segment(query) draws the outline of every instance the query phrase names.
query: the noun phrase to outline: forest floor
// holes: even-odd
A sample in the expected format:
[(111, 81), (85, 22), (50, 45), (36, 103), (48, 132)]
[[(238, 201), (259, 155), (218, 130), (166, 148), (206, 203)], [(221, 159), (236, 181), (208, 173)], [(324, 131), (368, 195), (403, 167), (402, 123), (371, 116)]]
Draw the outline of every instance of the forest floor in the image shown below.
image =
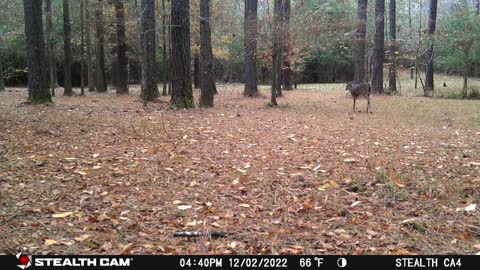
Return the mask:
[[(352, 113), (352, 98), (344, 93), (345, 85), (327, 85), (285, 93), (276, 109), (268, 106), (268, 91), (262, 91), (263, 97), (251, 99), (242, 97), (240, 84), (219, 86), (215, 109), (170, 110), (167, 97), (144, 108), (138, 98), (138, 87), (132, 87), (130, 96), (117, 97), (114, 93), (69, 97), (57, 96), (52, 105), (24, 106), (26, 89), (10, 88), (0, 94), (0, 254), (12, 254), (24, 246), (33, 254), (400, 254), (479, 254), (480, 245), (480, 101), (435, 99), (406, 96), (372, 96), (373, 115), (365, 113), (366, 101), (361, 99), (356, 106), (363, 112)], [(212, 239), (205, 237), (190, 239), (172, 237), (178, 231), (223, 231), (229, 234), (224, 238)]]

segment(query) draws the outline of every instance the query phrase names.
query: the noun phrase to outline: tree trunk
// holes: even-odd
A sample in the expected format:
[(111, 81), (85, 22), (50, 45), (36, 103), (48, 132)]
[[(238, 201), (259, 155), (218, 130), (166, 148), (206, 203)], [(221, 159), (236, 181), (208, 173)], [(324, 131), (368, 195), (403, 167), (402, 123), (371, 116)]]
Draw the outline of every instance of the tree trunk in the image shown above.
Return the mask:
[(365, 39), (366, 35), (367, 13), (367, 6), (368, 0), (358, 0), (357, 17), (356, 35), (355, 46), (355, 67), (354, 82), (358, 84), (365, 81), (365, 65), (366, 43)]
[(171, 31), (172, 55), (171, 62), (172, 74), (172, 97), (171, 101), (172, 105), (178, 108), (194, 108), (194, 101), (192, 89), (190, 65), (191, 61), (190, 40), (190, 27), (189, 4), (189, 0), (172, 0), (171, 23), (172, 30)]
[[(194, 88), (196, 89), (200, 88), (200, 58), (198, 54), (197, 53), (194, 57), (194, 67), (193, 72)], [(200, 19), (202, 19), (201, 17)]]
[(141, 19), (143, 40), (142, 41), (143, 60), (142, 71), (142, 78), (141, 97), (144, 102), (148, 102), (156, 100), (159, 96), (159, 92), (156, 79), (156, 72), (157, 68), (155, 58), (156, 60), (156, 45), (155, 10), (155, 0), (141, 0), (141, 6), (142, 14)]
[(63, 0), (63, 15), (64, 37), (64, 52), (65, 56), (64, 67), (64, 96), (72, 96), (73, 93), (72, 88), (72, 81), (71, 76), (72, 78), (71, 67), (72, 62), (71, 43), (71, 31), (69, 11), (69, 0)]
[(421, 44), (422, 26), (423, 26), (422, 21), (423, 7), (423, 3), (421, 0), (419, 3), (420, 6), (419, 11), (419, 17), (418, 36), (418, 44), (416, 49), (415, 60), (415, 89), (419, 88), (418, 87), (419, 69), (418, 57), (420, 49)]
[[(172, 68), (172, 61), (173, 63), (172, 56), (172, 26), (168, 25), (167, 29), (168, 43), (168, 51), (167, 64), (169, 68), (168, 69), (168, 78), (167, 93), (168, 97), (173, 95), (172, 84), (173, 73)], [(170, 13), (171, 11), (172, 6), (170, 0)], [(172, 20), (170, 15), (170, 17), (170, 23)]]
[(213, 107), (214, 103), (214, 95), (216, 91), (216, 88), (214, 76), (214, 61), (212, 49), (211, 33), (210, 22), (210, 0), (201, 0), (200, 3), (200, 68), (201, 77), (200, 75), (200, 85), (201, 89), (200, 104), (201, 107)]
[(276, 99), (277, 95), (281, 94), (281, 62), (282, 58), (281, 55), (282, 49), (281, 38), (282, 30), (281, 32), (282, 8), (283, 0), (274, 0), (274, 13), (273, 32), (273, 36), (274, 40), (272, 52), (272, 81), (271, 106), (278, 106)]
[(257, 80), (257, 40), (258, 18), (257, 11), (258, 13), (258, 0), (245, 0), (244, 30), (244, 41), (245, 63), (245, 81), (244, 96), (251, 97), (255, 97), (258, 93)]
[(90, 4), (90, 0), (85, 0), (87, 1), (86, 10), (86, 20), (87, 24), (86, 29), (86, 39), (87, 61), (86, 59), (87, 65), (88, 89), (89, 92), (94, 92), (95, 90), (95, 85), (93, 61), (92, 49), (91, 38), (91, 29), (92, 23), (91, 25), (90, 9), (91, 5)]
[(437, 0), (430, 0), (429, 20), (428, 39), (428, 48), (426, 53), (427, 65), (426, 69), (425, 92), (425, 96), (427, 96), (432, 92), (434, 91), (434, 35), (436, 28), (437, 6)]
[(117, 94), (128, 94), (129, 91), (128, 86), (128, 73), (127, 66), (128, 62), (126, 53), (127, 53), (125, 21), (125, 17), (124, 6), (123, 0), (115, 0), (114, 3), (115, 7), (116, 19), (116, 29), (117, 37), (116, 35), (117, 47), (117, 73), (118, 77)]
[(34, 0), (23, 0), (25, 24), (26, 47), (26, 51), (28, 62), (28, 102), (32, 104), (38, 104), (51, 102), (51, 94), (48, 88), (48, 74), (45, 63), (45, 48), (43, 32), (42, 11), (42, 1)]
[(84, 87), (85, 89), (85, 81), (84, 74), (85, 76), (84, 57), (84, 8), (84, 1), (86, 0), (80, 0), (80, 16), (81, 28), (80, 26), (81, 34), (81, 45), (80, 43), (81, 64), (80, 81), (81, 95), (85, 95)]
[(290, 35), (290, 25), (291, 9), (291, 5), (290, 0), (284, 0), (283, 9), (283, 31), (284, 35), (283, 42), (284, 60), (283, 63), (284, 67), (283, 74), (283, 89), (288, 91), (293, 89), (291, 77), (292, 73), (290, 55), (291, 57), (291, 43), (292, 41)]
[(95, 79), (96, 87), (96, 92), (107, 92), (107, 86), (105, 72), (105, 61), (104, 36), (105, 28), (104, 30), (103, 9), (103, 5), (102, 0), (97, 0), (96, 13), (95, 11), (96, 27), (96, 81)]
[(1, 54), (0, 56), (0, 91), (4, 91), (5, 89), (5, 85), (3, 72), (2, 65), (2, 59), (3, 61)]
[(374, 45), (372, 59), (372, 88), (373, 92), (378, 94), (384, 92), (383, 85), (383, 74), (384, 52), (384, 36), (385, 0), (376, 0), (375, 5), (375, 26)]
[[(115, 31), (111, 31), (113, 32), (110, 32), (110, 38), (109, 43), (112, 44), (110, 54), (111, 54), (110, 59), (111, 59), (110, 80), (111, 88), (115, 90), (116, 92), (118, 89), (119, 82), (118, 65), (118, 55), (117, 51), (118, 47), (116, 45), (117, 41), (115, 40), (117, 39)], [(107, 83), (108, 85), (108, 80)]]
[(469, 63), (469, 56), (470, 48), (466, 48), (464, 52), (464, 73), (463, 71), (464, 76), (463, 93), (463, 97), (464, 99), (468, 97), (468, 81)]
[(393, 93), (397, 92), (397, 88), (396, 61), (396, 0), (390, 0), (390, 36), (390, 49), (389, 54), (390, 58), (389, 79), (389, 93)]
[(169, 75), (168, 77), (169, 71), (167, 70), (171, 69), (168, 67), (167, 58), (167, 44), (166, 23), (166, 17), (167, 15), (165, 5), (165, 0), (161, 0), (162, 10), (162, 24), (163, 44), (163, 52), (162, 59), (164, 70), (163, 90), (162, 93), (163, 96), (167, 96), (168, 92), (167, 91), (167, 86), (169, 79)]
[(56, 79), (55, 72), (56, 72), (54, 55), (53, 48), (53, 32), (52, 9), (52, 0), (46, 0), (46, 5), (45, 9), (46, 15), (46, 20), (47, 42), (47, 50), (48, 62), (49, 80), (49, 84), (52, 96), (55, 96)]
[(480, 0), (476, 0), (475, 3), (475, 7), (476, 15), (479, 15), (480, 13)]

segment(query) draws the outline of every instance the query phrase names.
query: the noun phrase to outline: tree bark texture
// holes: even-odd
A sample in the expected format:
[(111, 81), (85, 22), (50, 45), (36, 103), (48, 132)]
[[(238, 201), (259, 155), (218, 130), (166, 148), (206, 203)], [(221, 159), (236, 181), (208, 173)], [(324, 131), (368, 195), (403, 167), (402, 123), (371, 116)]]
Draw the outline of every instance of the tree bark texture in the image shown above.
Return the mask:
[(361, 83), (365, 81), (365, 56), (366, 52), (365, 43), (366, 32), (367, 16), (367, 6), (368, 0), (358, 0), (357, 15), (356, 37), (355, 44), (355, 65), (354, 82), (357, 84)]
[(192, 90), (191, 73), (190, 65), (191, 61), (190, 38), (190, 23), (189, 0), (177, 0), (172, 1), (171, 20), (171, 47), (171, 66), (172, 70), (171, 74), (172, 84), (172, 97), (171, 101), (172, 105), (178, 108), (194, 108), (194, 100)]
[(156, 100), (159, 96), (159, 92), (157, 84), (156, 75), (157, 68), (156, 61), (156, 45), (155, 10), (155, 0), (141, 0), (141, 23), (143, 40), (142, 41), (143, 60), (142, 65), (142, 82), (141, 97), (144, 102), (148, 102)]
[(214, 75), (214, 60), (212, 48), (211, 34), (210, 19), (210, 0), (200, 0), (200, 75), (200, 89), (201, 87), (200, 106), (203, 107), (213, 107), (214, 103), (214, 97), (216, 90)]
[(117, 65), (117, 73), (118, 77), (117, 94), (128, 94), (129, 91), (128, 86), (128, 72), (127, 68), (128, 62), (126, 53), (127, 53), (125, 19), (124, 0), (115, 0), (114, 2), (116, 18), (116, 27)]
[(45, 59), (45, 48), (43, 32), (42, 9), (42, 1), (38, 0), (23, 0), (25, 23), (26, 49), (28, 62), (27, 66), (28, 70), (28, 102), (32, 104), (38, 104), (51, 102), (51, 94), (48, 88), (48, 74)]
[(273, 34), (273, 39), (272, 60), (272, 81), (271, 106), (277, 106), (278, 104), (276, 100), (276, 97), (281, 95), (281, 80), (282, 48), (282, 10), (283, 0), (274, 0), (274, 11)]
[(389, 55), (390, 59), (389, 76), (389, 93), (393, 93), (397, 92), (397, 85), (396, 62), (396, 0), (390, 0), (389, 12), (390, 14), (390, 48)]
[(426, 54), (426, 71), (425, 88), (426, 92), (425, 95), (429, 95), (429, 92), (434, 91), (434, 35), (436, 28), (437, 7), (438, 3), (437, 0), (430, 0), (429, 16), (428, 31), (428, 48)]
[(96, 87), (96, 92), (107, 92), (107, 86), (105, 72), (105, 50), (104, 46), (105, 36), (104, 38), (105, 32), (103, 16), (103, 0), (97, 0), (97, 4), (95, 13), (96, 25), (96, 81), (95, 79)]
[(283, 73), (283, 77), (282, 81), (283, 85), (283, 89), (288, 91), (293, 90), (292, 81), (292, 72), (290, 56), (291, 54), (292, 42), (290, 34), (290, 28), (291, 6), (291, 0), (284, 0), (282, 17), (283, 21), (283, 31), (284, 35), (283, 40), (283, 60), (284, 58), (283, 65), (284, 66)]
[(53, 47), (53, 43), (54, 39), (53, 35), (53, 31), (52, 8), (52, 0), (46, 0), (46, 20), (47, 42), (47, 49), (48, 63), (49, 81), (49, 85), (52, 96), (55, 96), (56, 81), (55, 71), (56, 73), (55, 61)]
[(257, 79), (257, 47), (258, 25), (258, 0), (245, 0), (244, 32), (244, 41), (245, 63), (245, 82), (244, 95), (249, 97), (253, 97), (258, 94)]
[(374, 93), (384, 93), (383, 84), (383, 75), (384, 51), (385, 47), (384, 42), (384, 33), (385, 5), (385, 0), (376, 0), (375, 5), (375, 27), (374, 44), (372, 60), (372, 89)]
[(91, 4), (90, 0), (86, 0), (86, 20), (87, 24), (86, 29), (86, 52), (87, 60), (86, 58), (87, 66), (88, 88), (89, 93), (90, 92), (94, 92), (95, 90), (95, 79), (93, 61), (92, 47), (91, 34), (91, 28), (92, 26), (90, 12)]
[(64, 38), (64, 53), (65, 57), (64, 62), (64, 96), (73, 96), (72, 83), (72, 76), (71, 67), (72, 63), (71, 40), (71, 30), (69, 10), (69, 0), (63, 0), (63, 16)]

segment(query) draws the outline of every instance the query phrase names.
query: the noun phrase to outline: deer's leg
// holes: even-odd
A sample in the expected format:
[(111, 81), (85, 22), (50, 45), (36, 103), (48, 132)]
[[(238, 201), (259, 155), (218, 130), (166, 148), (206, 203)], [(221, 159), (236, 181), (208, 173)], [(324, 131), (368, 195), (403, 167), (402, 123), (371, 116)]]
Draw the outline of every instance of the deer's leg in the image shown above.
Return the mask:
[(356, 101), (356, 97), (353, 97), (354, 102), (353, 105), (353, 111), (355, 114)]

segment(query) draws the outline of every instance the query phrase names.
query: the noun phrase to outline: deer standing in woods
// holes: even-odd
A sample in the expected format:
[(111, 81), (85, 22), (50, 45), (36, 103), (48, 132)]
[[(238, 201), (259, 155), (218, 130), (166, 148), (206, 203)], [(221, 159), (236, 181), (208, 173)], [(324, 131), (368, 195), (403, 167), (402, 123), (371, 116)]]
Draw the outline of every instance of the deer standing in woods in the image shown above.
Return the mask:
[(366, 82), (361, 82), (363, 83), (356, 84), (353, 82), (347, 82), (346, 90), (350, 91), (354, 101), (353, 106), (353, 112), (355, 112), (356, 103), (356, 99), (361, 96), (362, 96), (366, 97), (368, 101), (367, 108), (367, 113), (368, 113), (371, 107), (370, 99), (371, 87), (370, 83)]

